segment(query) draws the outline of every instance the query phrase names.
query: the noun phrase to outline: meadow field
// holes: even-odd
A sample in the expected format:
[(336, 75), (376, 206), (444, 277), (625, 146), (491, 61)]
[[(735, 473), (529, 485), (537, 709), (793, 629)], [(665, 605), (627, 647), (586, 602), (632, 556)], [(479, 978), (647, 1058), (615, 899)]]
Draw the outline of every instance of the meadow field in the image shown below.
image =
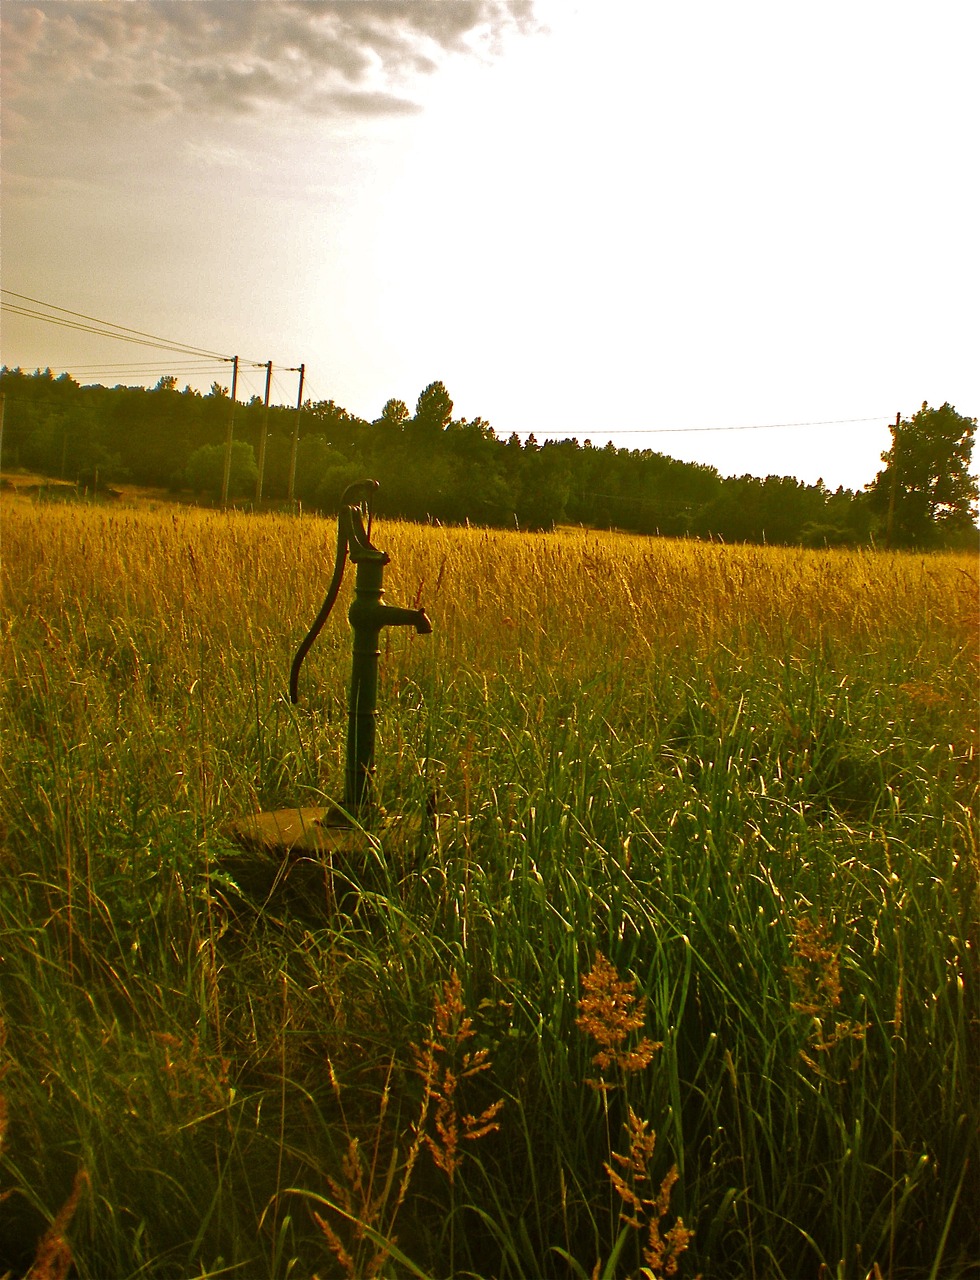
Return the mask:
[(678, 1276), (764, 1280), (961, 1279), (980, 1275), (980, 1001), (978, 997), (978, 590), (976, 557), (726, 546), (572, 531), (538, 535), (376, 523), (373, 540), (390, 554), (387, 601), (427, 606), (434, 633), (384, 632), (377, 786), (384, 806), (407, 821), (336, 862), (244, 854), (230, 827), (253, 810), (322, 803), (341, 789), (351, 633), (345, 618), (351, 583), (303, 668), (299, 706), (288, 704), (289, 662), (318, 609), (333, 565), (334, 524), (315, 518), (37, 502), (9, 494), (0, 499), (3, 697), (0, 706), (0, 1275), (116, 1280), (204, 1277), (474, 1277), (525, 1280)]

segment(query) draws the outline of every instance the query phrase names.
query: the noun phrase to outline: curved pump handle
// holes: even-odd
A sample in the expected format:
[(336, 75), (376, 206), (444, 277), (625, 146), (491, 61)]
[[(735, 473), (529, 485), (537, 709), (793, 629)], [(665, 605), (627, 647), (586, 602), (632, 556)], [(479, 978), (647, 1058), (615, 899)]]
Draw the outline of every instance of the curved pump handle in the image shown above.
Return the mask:
[[(356, 544), (370, 546), (371, 513), (368, 499), (380, 488), (377, 480), (365, 479), (347, 486), (342, 495), (338, 523), (338, 537), (334, 573), (324, 602), (310, 630), (300, 646), (292, 663), (289, 686), (291, 704), (298, 704), (298, 682), (300, 669), (306, 656), (322, 629), (336, 601), (339, 592), (351, 541)], [(365, 531), (362, 514), (366, 510), (368, 523)]]
[(370, 528), (370, 499), (380, 487), (379, 482), (373, 479), (364, 479), (348, 485), (343, 492), (340, 505), (339, 525), (350, 508), (360, 515), (362, 510), (366, 511)]
[[(343, 532), (351, 559), (356, 563), (363, 555), (374, 556), (384, 556), (372, 546), (370, 541), (372, 517), (370, 499), (380, 486), (377, 480), (367, 479), (350, 484), (343, 492), (338, 520), (338, 541)], [(366, 529), (364, 522), (365, 513), (367, 518)]]

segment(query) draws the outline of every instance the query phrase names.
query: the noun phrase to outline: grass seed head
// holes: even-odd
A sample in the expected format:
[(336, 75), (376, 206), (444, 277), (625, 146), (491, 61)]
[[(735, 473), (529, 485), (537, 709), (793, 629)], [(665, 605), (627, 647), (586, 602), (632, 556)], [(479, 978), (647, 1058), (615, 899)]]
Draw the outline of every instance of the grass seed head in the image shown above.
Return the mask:
[(623, 1204), (619, 1219), (625, 1226), (639, 1232), (646, 1229), (646, 1240), (643, 1248), (644, 1274), (653, 1277), (677, 1275), (681, 1255), (687, 1248), (694, 1235), (679, 1216), (670, 1228), (663, 1230), (664, 1222), (669, 1214), (671, 1196), (679, 1175), (675, 1164), (664, 1176), (655, 1194), (645, 1194), (650, 1179), (649, 1168), (656, 1146), (656, 1133), (630, 1107), (625, 1127), (628, 1135), (628, 1149), (626, 1153), (612, 1152), (612, 1159), (619, 1168), (608, 1162), (603, 1165), (613, 1187)]
[(65, 1280), (74, 1264), (74, 1259), (71, 1247), (65, 1235), (77, 1209), (83, 1189), (88, 1183), (88, 1174), (81, 1168), (76, 1174), (70, 1194), (38, 1244), (34, 1262), (24, 1280)]
[(796, 995), (790, 1006), (794, 1011), (817, 1017), (825, 1016), (839, 1005), (841, 990), (839, 952), (839, 944), (829, 944), (827, 923), (821, 918), (814, 922), (804, 916), (795, 922), (791, 945), (794, 961), (786, 970)]
[(645, 1024), (646, 997), (635, 995), (635, 981), (621, 979), (616, 968), (598, 951), (592, 970), (582, 978), (583, 995), (578, 1004), (580, 1013), (576, 1020), (577, 1027), (597, 1043), (600, 1048), (591, 1060), (602, 1072), (614, 1066), (628, 1074), (645, 1069), (663, 1044), (644, 1037), (631, 1047), (627, 1047), (627, 1040), (631, 1032), (638, 1030)]
[[(791, 946), (795, 961), (786, 968), (795, 995), (790, 1006), (793, 1011), (807, 1016), (812, 1020), (807, 1049), (800, 1050), (801, 1060), (814, 1072), (824, 1078), (833, 1079), (810, 1053), (827, 1054), (845, 1041), (862, 1041), (869, 1024), (834, 1017), (841, 1000), (840, 945), (830, 943), (827, 923), (822, 917), (814, 921), (804, 917), (795, 922)], [(851, 1061), (851, 1070), (856, 1069), (859, 1059)]]
[(466, 1013), (461, 981), (454, 969), (434, 1007), (434, 1026), (431, 1035), (420, 1046), (414, 1046), (415, 1071), (423, 1080), (424, 1098), (422, 1122), (424, 1127), (429, 1102), (434, 1103), (433, 1124), (436, 1136), (421, 1130), (424, 1143), (438, 1168), (453, 1182), (463, 1160), (460, 1144), (462, 1140), (474, 1141), (500, 1128), (496, 1118), (503, 1106), (503, 1099), (497, 1100), (478, 1115), (461, 1115), (457, 1098), (460, 1082), (488, 1070), (491, 1065), (488, 1049), (465, 1050), (461, 1048), (475, 1033), (471, 1019)]

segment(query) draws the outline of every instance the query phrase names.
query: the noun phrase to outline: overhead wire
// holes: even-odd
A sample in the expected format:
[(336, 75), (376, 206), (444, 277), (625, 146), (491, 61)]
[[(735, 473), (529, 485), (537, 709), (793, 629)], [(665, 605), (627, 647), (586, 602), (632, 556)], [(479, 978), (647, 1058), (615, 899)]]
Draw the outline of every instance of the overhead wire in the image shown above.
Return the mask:
[[(65, 367), (69, 372), (73, 370), (82, 372), (93, 371), (97, 372), (106, 368), (123, 371), (131, 369), (139, 371), (148, 370), (166, 369), (174, 366), (175, 362), (171, 361), (161, 362), (157, 364), (147, 361), (139, 361), (131, 362), (106, 360), (88, 364), (74, 363)], [(210, 365), (214, 363), (213, 359), (201, 358), (180, 363), (179, 367), (193, 367), (197, 365)]]
[[(48, 303), (38, 302), (37, 306), (64, 313), (63, 315), (52, 315), (33, 307), (26, 307), (18, 303), (0, 301), (2, 308), (12, 314), (41, 321), (62, 327), (137, 345), (230, 363), (233, 357), (166, 338), (160, 337), (60, 308)], [(12, 297), (25, 297), (6, 290), (1, 291)], [(27, 301), (36, 302), (28, 297)]]
[(276, 394), (284, 398), (287, 396), (288, 392), (274, 367), (272, 377), (272, 386)]
[(91, 367), (69, 366), (64, 371), (71, 377), (82, 380), (100, 377), (111, 377), (145, 379), (182, 375), (199, 377), (215, 375), (227, 376), (227, 366), (214, 364), (206, 365), (186, 365), (178, 363), (156, 366), (95, 366)]
[[(605, 428), (593, 434), (600, 436), (685, 434), (806, 427), (890, 421), (894, 414), (883, 414), (870, 417), (771, 423), (740, 424), (736, 425), (658, 428)], [(560, 435), (572, 439), (567, 429), (530, 428), (517, 430), (512, 433), (519, 436)], [(589, 436), (589, 431), (581, 430), (574, 433), (575, 436)]]
[[(19, 301), (11, 302), (0, 300), (0, 306), (12, 314), (42, 321), (63, 327), (152, 348), (232, 363), (236, 357), (98, 318), (7, 289), (0, 289), (0, 294)], [(246, 364), (264, 367), (267, 362), (238, 357), (240, 366)], [(61, 313), (57, 315), (48, 315), (45, 311)], [(23, 303), (31, 303), (32, 307), (24, 307)], [(41, 312), (35, 308), (45, 308)]]

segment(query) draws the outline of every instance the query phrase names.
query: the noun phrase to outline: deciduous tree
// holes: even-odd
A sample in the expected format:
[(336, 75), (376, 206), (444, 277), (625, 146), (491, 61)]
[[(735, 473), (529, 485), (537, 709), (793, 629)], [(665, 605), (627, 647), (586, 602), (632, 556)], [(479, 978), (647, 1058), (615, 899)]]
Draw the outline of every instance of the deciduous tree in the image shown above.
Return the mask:
[(901, 419), (892, 429), (892, 447), (881, 455), (885, 465), (868, 488), (872, 507), (884, 521), (888, 542), (898, 545), (921, 545), (945, 541), (973, 530), (977, 515), (978, 485), (970, 470), (977, 420), (960, 414), (948, 402), (936, 410), (926, 403), (908, 420)]
[[(198, 493), (207, 493), (215, 497), (221, 492), (226, 452), (224, 446), (208, 445), (195, 450), (187, 461), (186, 472), (187, 485)], [(229, 482), (229, 496), (242, 497), (253, 493), (258, 471), (252, 446), (243, 441), (233, 441), (231, 448), (231, 460)]]

